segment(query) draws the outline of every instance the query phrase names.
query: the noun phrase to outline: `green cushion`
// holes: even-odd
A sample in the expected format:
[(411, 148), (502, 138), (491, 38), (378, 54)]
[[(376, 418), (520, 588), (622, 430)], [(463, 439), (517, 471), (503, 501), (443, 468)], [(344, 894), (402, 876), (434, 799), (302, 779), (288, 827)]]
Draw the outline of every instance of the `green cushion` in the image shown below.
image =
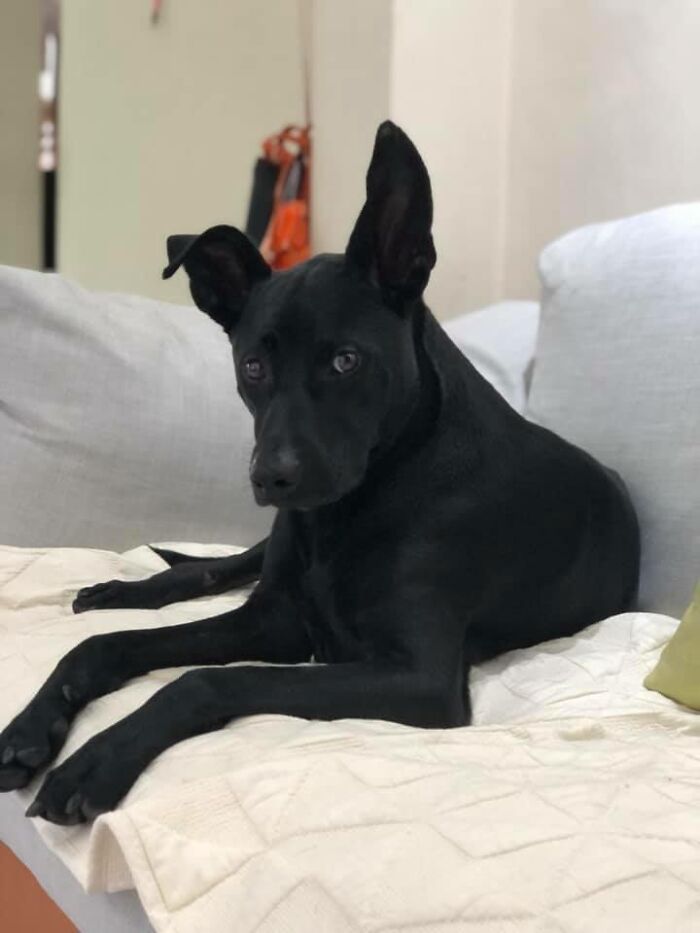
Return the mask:
[(693, 709), (700, 710), (700, 581), (695, 590), (693, 599), (675, 633), (664, 649), (656, 666), (643, 682), (645, 686)]

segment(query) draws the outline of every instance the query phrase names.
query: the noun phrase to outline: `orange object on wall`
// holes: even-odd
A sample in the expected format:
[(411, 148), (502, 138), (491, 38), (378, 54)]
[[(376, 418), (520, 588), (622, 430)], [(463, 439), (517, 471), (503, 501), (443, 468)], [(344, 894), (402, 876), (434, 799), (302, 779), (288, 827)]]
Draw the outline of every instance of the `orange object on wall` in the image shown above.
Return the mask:
[(279, 166), (279, 174), (275, 187), (271, 217), (260, 247), (261, 254), (273, 269), (286, 269), (309, 258), (310, 254), (309, 198), (310, 150), (310, 127), (288, 126), (280, 133), (266, 139), (263, 144), (263, 151), (266, 159)]

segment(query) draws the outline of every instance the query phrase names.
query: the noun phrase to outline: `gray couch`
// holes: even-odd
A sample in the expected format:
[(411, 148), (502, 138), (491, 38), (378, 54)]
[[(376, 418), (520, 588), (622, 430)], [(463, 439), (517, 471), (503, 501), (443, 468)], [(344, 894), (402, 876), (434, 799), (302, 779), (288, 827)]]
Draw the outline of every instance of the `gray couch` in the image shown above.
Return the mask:
[[(217, 326), (196, 310), (123, 295), (91, 293), (58, 276), (0, 267), (0, 542), (28, 546), (66, 545), (120, 550), (151, 540), (182, 540), (249, 544), (266, 534), (272, 514), (253, 505), (246, 471), (252, 444), (252, 423), (236, 392), (229, 344)], [(641, 605), (677, 614), (688, 600), (700, 566), (700, 206), (689, 203), (575, 231), (550, 245), (541, 258), (544, 302), (528, 413), (619, 470), (629, 484), (641, 517), (644, 547)], [(448, 330), (464, 351), (514, 406), (523, 410), (533, 361), (538, 312), (532, 303), (504, 303), (448, 323)]]
[[(246, 476), (252, 442), (251, 421), (236, 393), (229, 348), (223, 334), (197, 310), (121, 295), (90, 293), (60, 277), (0, 267), (0, 543), (27, 546), (57, 545), (122, 550), (146, 541), (173, 540), (248, 544), (264, 535), (272, 516), (253, 505)], [(641, 598), (645, 607), (679, 615), (700, 572), (700, 262), (700, 204), (679, 206), (577, 231), (551, 245), (542, 255), (543, 307), (525, 301), (499, 304), (448, 323), (452, 338), (515, 407), (590, 450), (625, 476), (639, 511), (644, 542)], [(83, 930), (150, 929), (133, 893), (85, 896), (5, 794), (0, 835), (34, 871), (43, 885)]]

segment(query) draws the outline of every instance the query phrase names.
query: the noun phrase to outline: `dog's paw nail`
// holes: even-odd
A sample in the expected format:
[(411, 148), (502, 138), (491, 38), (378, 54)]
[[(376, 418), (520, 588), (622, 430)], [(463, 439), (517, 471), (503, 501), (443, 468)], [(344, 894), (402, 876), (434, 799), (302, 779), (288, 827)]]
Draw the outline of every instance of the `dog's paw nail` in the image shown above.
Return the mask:
[(61, 691), (65, 699), (69, 703), (73, 703), (77, 698), (77, 694), (73, 688), (68, 684), (64, 684), (61, 689)]
[(82, 805), (82, 813), (87, 820), (92, 821), (104, 813), (109, 812), (109, 808), (105, 807), (99, 807), (92, 805), (87, 799)]
[(13, 761), (15, 753), (14, 749), (9, 745), (3, 752), (1, 761), (2, 765), (6, 765)]
[(48, 750), (41, 746), (33, 746), (28, 748), (17, 751), (16, 756), (17, 760), (22, 764), (28, 767), (34, 768), (41, 764), (46, 759)]
[(54, 721), (49, 730), (51, 737), (56, 740), (62, 740), (66, 735), (69, 728), (69, 724), (65, 717), (60, 717)]
[(65, 805), (65, 813), (70, 816), (78, 811), (83, 800), (83, 795), (79, 792), (75, 792), (68, 800)]
[(5, 792), (22, 788), (26, 786), (30, 781), (30, 775), (26, 768), (7, 766), (0, 771), (0, 792)]
[(45, 816), (45, 809), (41, 801), (35, 799), (29, 806), (25, 812), (25, 815), (30, 818), (37, 816)]
[(94, 586), (81, 588), (78, 592), (72, 604), (73, 611), (77, 613), (88, 611), (95, 606), (90, 604), (92, 599), (100, 594), (103, 588), (103, 584)]

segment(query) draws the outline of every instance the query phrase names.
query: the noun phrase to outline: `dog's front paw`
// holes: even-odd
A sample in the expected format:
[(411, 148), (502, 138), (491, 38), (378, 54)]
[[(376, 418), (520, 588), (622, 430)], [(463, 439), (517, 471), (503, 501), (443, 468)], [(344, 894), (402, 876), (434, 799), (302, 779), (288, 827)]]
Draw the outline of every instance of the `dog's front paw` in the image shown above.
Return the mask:
[(36, 697), (0, 734), (0, 792), (21, 788), (29, 784), (36, 774), (54, 758), (64, 743), (69, 727), (68, 708), (71, 696), (65, 695), (52, 701), (49, 697)]
[(131, 770), (109, 739), (110, 729), (92, 738), (59, 766), (47, 775), (35, 799), (25, 814), (30, 817), (40, 816), (49, 821), (63, 825), (72, 825), (92, 820), (102, 813), (113, 809), (128, 791), (138, 774), (131, 775)]
[(116, 579), (80, 589), (72, 605), (75, 614), (98, 609), (137, 608), (138, 593), (134, 582), (117, 580)]

